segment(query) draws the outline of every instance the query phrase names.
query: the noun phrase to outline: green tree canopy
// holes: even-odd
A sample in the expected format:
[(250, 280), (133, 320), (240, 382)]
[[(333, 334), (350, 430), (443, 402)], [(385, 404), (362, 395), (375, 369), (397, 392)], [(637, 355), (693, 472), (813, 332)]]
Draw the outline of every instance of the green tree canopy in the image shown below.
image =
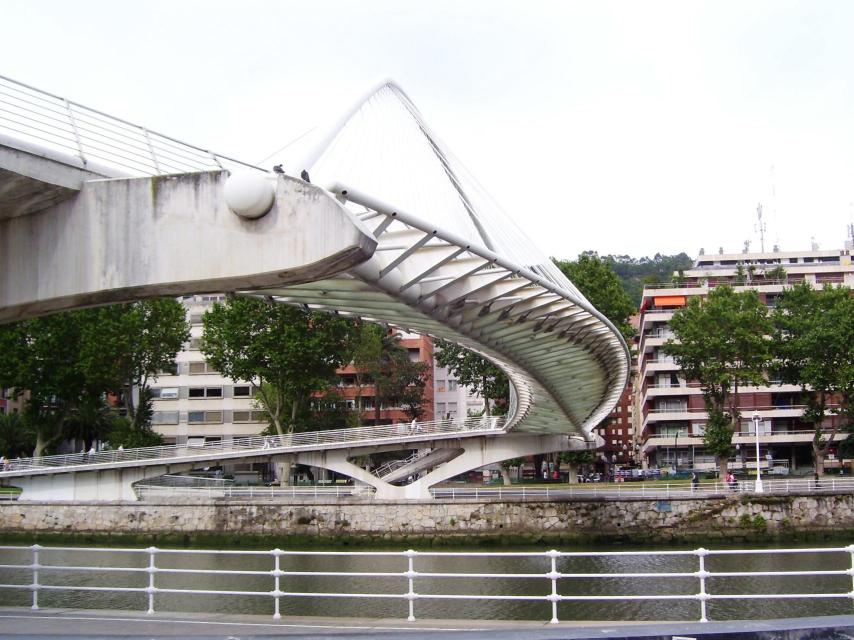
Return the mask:
[(629, 322), (629, 318), (637, 312), (637, 307), (626, 292), (610, 261), (605, 258), (600, 258), (596, 252), (584, 252), (574, 261), (555, 261), (557, 266), (588, 300), (591, 304), (615, 325), (628, 341), (635, 333)]
[(423, 394), (430, 371), (427, 363), (411, 361), (408, 350), (401, 345), (399, 334), (373, 323), (358, 323), (358, 336), (353, 353), (353, 362), (356, 378), (358, 411), (361, 416), (363, 385), (373, 385), (375, 398), (374, 407), (375, 423), (379, 425), (382, 406), (397, 406), (402, 408), (411, 419), (418, 419), (424, 412), (424, 398)]
[(216, 303), (203, 317), (204, 332), (200, 348), (209, 363), (225, 376), (235, 381), (251, 381), (257, 385), (259, 400), (277, 434), (291, 433), (299, 428), (298, 417), (303, 408), (310, 405), (313, 394), (325, 390), (335, 377), (336, 369), (350, 361), (356, 330), (353, 322), (330, 314), (317, 313), (285, 304), (275, 304), (251, 298), (233, 297), (223, 303)]
[[(155, 378), (158, 372), (168, 369), (190, 335), (184, 308), (176, 299), (154, 299), (128, 304), (113, 305), (90, 310), (93, 317), (82, 335), (80, 358), (84, 375), (96, 386), (112, 393), (122, 399), (133, 428), (145, 430), (150, 424), (150, 410), (149, 381)], [(134, 387), (138, 393), (143, 411), (138, 411), (134, 399)]]
[(677, 310), (669, 324), (676, 338), (664, 344), (664, 352), (673, 356), (687, 377), (700, 383), (709, 416), (704, 437), (707, 449), (718, 458), (721, 478), (727, 473), (728, 460), (733, 455), (732, 436), (739, 425), (738, 395), (741, 384), (762, 384), (764, 370), (770, 358), (770, 341), (771, 325), (766, 309), (755, 290), (736, 292), (732, 287), (723, 285), (712, 290), (707, 298), (692, 297), (684, 308)]
[(24, 413), (36, 436), (33, 455), (41, 456), (47, 448), (61, 439), (66, 421), (84, 398), (92, 394), (90, 383), (86, 378), (79, 357), (83, 332), (94, 316), (91, 311), (73, 311), (0, 326), (0, 387), (14, 388), (16, 395), (28, 390), (29, 396)]
[[(822, 426), (829, 412), (840, 414), (845, 424), (850, 424), (854, 417), (850, 401), (854, 395), (854, 300), (848, 287), (827, 286), (816, 291), (809, 283), (802, 283), (785, 290), (779, 299), (773, 315), (775, 349), (782, 382), (801, 385), (807, 405), (804, 419), (814, 427), (813, 450), (817, 473), (823, 473), (823, 460), (833, 441), (840, 422), (835, 422), (830, 437), (825, 437)], [(834, 399), (839, 405), (831, 409), (828, 405)]]
[(435, 360), (437, 364), (448, 369), (457, 379), (459, 383), (469, 388), (474, 393), (481, 396), (485, 402), (485, 414), (502, 413), (506, 410), (506, 406), (509, 395), (509, 381), (501, 369), (485, 358), (458, 345), (445, 341), (441, 341), (436, 344)]
[(29, 395), (23, 418), (37, 435), (33, 455), (42, 455), (48, 447), (64, 438), (80, 438), (89, 445), (96, 439), (103, 439), (113, 428), (112, 415), (105, 403), (107, 393), (113, 393), (124, 398), (135, 429), (149, 430), (150, 406), (140, 415), (133, 409), (132, 387), (138, 385), (145, 400), (148, 378), (173, 360), (188, 335), (183, 309), (175, 300), (152, 300), (143, 302), (67, 312), (0, 326), (0, 387), (13, 388), (17, 394), (27, 391)]

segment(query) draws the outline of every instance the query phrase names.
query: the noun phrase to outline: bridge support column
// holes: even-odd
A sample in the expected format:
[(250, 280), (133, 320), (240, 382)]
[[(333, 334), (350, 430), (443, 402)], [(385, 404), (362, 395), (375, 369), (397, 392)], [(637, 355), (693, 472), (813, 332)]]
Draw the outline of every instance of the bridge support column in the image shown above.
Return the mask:
[(137, 497), (133, 490), (133, 484), (146, 478), (157, 477), (169, 473), (178, 473), (192, 469), (192, 464), (162, 465), (138, 467), (126, 467), (70, 473), (37, 475), (12, 479), (9, 483), (22, 489), (19, 501), (136, 501)]
[(327, 450), (301, 453), (296, 456), (298, 463), (306, 465), (328, 469), (352, 478), (375, 488), (375, 497), (379, 499), (402, 499), (406, 497), (404, 487), (395, 486), (388, 483), (348, 460), (350, 452), (343, 450)]
[(376, 499), (432, 499), (430, 488), (441, 482), (466, 472), (491, 464), (514, 458), (558, 451), (594, 449), (603, 443), (597, 436), (597, 441), (589, 441), (564, 435), (546, 435), (502, 434), (497, 436), (475, 437), (456, 440), (434, 442), (434, 451), (448, 446), (456, 450), (462, 449), (462, 453), (450, 460), (441, 464), (424, 476), (406, 486), (395, 486), (381, 479), (347, 460), (355, 452), (344, 450), (334, 450), (300, 453), (296, 457), (298, 463), (329, 469), (365, 483), (376, 488)]

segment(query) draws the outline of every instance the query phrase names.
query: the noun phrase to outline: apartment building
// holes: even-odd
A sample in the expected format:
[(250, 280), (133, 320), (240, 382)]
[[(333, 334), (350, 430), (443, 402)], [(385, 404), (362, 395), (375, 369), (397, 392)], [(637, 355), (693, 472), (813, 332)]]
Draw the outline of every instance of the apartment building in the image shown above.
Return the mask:
[(462, 417), (483, 412), (485, 405), (483, 398), (472, 393), (470, 389), (462, 385), (447, 368), (434, 365), (433, 373), (434, 387), (434, 403), (436, 419), (440, 419)]
[[(684, 306), (692, 296), (705, 296), (717, 285), (727, 283), (738, 289), (754, 288), (770, 309), (785, 288), (797, 282), (808, 282), (820, 288), (824, 283), (842, 284), (854, 288), (854, 271), (850, 246), (842, 250), (701, 255), (677, 282), (649, 287), (644, 290), (640, 312), (636, 413), (639, 442), (639, 456), (645, 466), (671, 470), (710, 469), (715, 467), (714, 456), (704, 449), (703, 436), (707, 417), (699, 384), (686, 378), (672, 357), (664, 354), (662, 347), (673, 335), (668, 323), (675, 311)], [(732, 440), (739, 452), (731, 464), (732, 469), (756, 468), (757, 462), (755, 441), (758, 428), (760, 448), (758, 462), (761, 468), (778, 474), (804, 472), (812, 468), (811, 442), (814, 433), (803, 420), (804, 408), (800, 387), (769, 380), (765, 385), (741, 388), (739, 400), (742, 424)], [(825, 464), (831, 469), (840, 463), (832, 453)], [(837, 418), (829, 416), (824, 427), (832, 427)], [(836, 441), (843, 439), (846, 434), (837, 434)], [(758, 414), (758, 423), (751, 419)]]
[(224, 296), (216, 295), (185, 296), (182, 301), (191, 325), (189, 341), (183, 350), (176, 355), (174, 368), (160, 375), (151, 385), (153, 396), (152, 426), (169, 443), (186, 444), (201, 444), (205, 442), (229, 441), (233, 438), (259, 434), (267, 425), (253, 399), (252, 385), (249, 381), (236, 383), (222, 376), (207, 364), (199, 348), (202, 332), (202, 316), (215, 302), (224, 300)]
[[(429, 371), (423, 393), (422, 412), (419, 421), (434, 421), (434, 386), (432, 373), (434, 364), (433, 355), (433, 343), (430, 338), (419, 334), (399, 332), (400, 346), (407, 350), (410, 361), (428, 363)], [(356, 368), (351, 364), (338, 370), (339, 381), (335, 390), (347, 404), (348, 409), (354, 409), (357, 405), (357, 396), (361, 394), (362, 413), (361, 418), (364, 425), (376, 424), (376, 396), (374, 387), (367, 383), (359, 389), (356, 384)], [(412, 418), (400, 407), (382, 405), (380, 409), (380, 423), (399, 422), (409, 422)]]
[(620, 398), (618, 403), (606, 419), (594, 429), (594, 432), (601, 436), (605, 442), (604, 447), (597, 451), (606, 469), (610, 466), (624, 467), (633, 466), (636, 460), (637, 451), (636, 447), (634, 423), (634, 388), (631, 379)]
[[(268, 426), (253, 397), (252, 383), (248, 381), (235, 382), (224, 377), (207, 363), (199, 348), (203, 331), (202, 322), (203, 315), (215, 302), (225, 300), (223, 295), (198, 295), (181, 298), (191, 325), (190, 340), (176, 357), (173, 369), (163, 373), (151, 384), (153, 411), (152, 426), (170, 444), (199, 444), (218, 441), (227, 442), (235, 438), (257, 435)], [(429, 338), (415, 334), (401, 334), (401, 346), (408, 350), (410, 360), (428, 363), (431, 373), (433, 365), (433, 345)], [(355, 369), (350, 365), (338, 370), (339, 379), (336, 390), (351, 410), (356, 404)], [(361, 388), (364, 424), (373, 424), (375, 419), (373, 386), (366, 385)], [(423, 414), (420, 420), (434, 420), (433, 381), (429, 377), (424, 391)], [(400, 407), (381, 407), (380, 418), (382, 422), (411, 420)]]

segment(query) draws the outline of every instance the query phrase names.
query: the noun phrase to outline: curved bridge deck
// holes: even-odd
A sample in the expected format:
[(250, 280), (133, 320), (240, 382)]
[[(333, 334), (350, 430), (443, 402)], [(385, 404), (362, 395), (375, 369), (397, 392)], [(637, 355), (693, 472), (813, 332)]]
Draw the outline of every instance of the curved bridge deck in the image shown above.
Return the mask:
[(465, 438), (503, 433), (503, 417), (478, 417), (456, 420), (406, 423), (268, 436), (245, 437), (226, 442), (214, 442), (195, 447), (184, 445), (174, 445), (49, 456), (8, 460), (0, 473), (0, 479), (50, 474), (74, 473), (132, 467), (191, 463), (200, 464), (247, 458), (270, 457), (277, 455), (310, 451), (390, 445), (399, 445), (403, 448), (431, 441), (454, 438)]

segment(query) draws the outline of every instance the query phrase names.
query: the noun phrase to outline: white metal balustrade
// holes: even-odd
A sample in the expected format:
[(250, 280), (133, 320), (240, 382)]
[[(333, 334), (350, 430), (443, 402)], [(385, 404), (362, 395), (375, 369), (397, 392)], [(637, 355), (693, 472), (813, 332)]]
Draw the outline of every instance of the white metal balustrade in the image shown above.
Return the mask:
[(207, 460), (217, 457), (243, 457), (340, 447), (428, 440), (432, 437), (465, 436), (500, 431), (504, 425), (504, 418), (480, 416), (425, 422), (401, 423), (270, 436), (255, 436), (223, 441), (207, 442), (200, 446), (173, 445), (16, 459), (5, 461), (0, 479), (36, 473), (106, 468), (144, 462), (164, 462), (172, 460), (190, 461), (194, 459)]
[(338, 485), (326, 486), (320, 485), (283, 487), (273, 486), (253, 486), (189, 487), (154, 485), (141, 483), (134, 486), (134, 491), (141, 500), (173, 499), (177, 498), (206, 501), (215, 499), (234, 500), (273, 499), (281, 500), (288, 499), (297, 500), (335, 498), (349, 498), (355, 496), (366, 498), (372, 498), (375, 491), (373, 487), (362, 485)]
[(144, 176), (228, 169), (263, 170), (257, 167), (223, 155), (182, 142), (170, 137), (30, 86), (0, 75), (0, 133), (5, 132), (19, 140), (23, 140), (76, 157), (84, 167), (91, 168), (93, 162), (97, 164), (94, 170), (112, 175)]
[[(274, 618), (280, 619), (282, 601), (305, 598), (334, 599), (348, 598), (397, 600), (406, 603), (408, 621), (415, 621), (418, 602), (434, 600), (491, 601), (527, 601), (549, 603), (551, 610), (550, 623), (559, 623), (558, 606), (562, 602), (679, 601), (696, 603), (699, 622), (709, 622), (708, 603), (715, 601), (733, 601), (850, 600), (854, 599), (854, 590), (830, 591), (830, 586), (807, 590), (804, 577), (844, 577), (849, 586), (854, 575), (854, 546), (799, 549), (650, 551), (634, 552), (563, 552), (559, 551), (491, 553), (396, 551), (370, 552), (332, 551), (212, 551), (204, 550), (80, 548), (76, 547), (0, 546), (5, 558), (10, 554), (29, 555), (29, 562), (0, 564), (0, 569), (29, 575), (30, 582), (0, 584), (0, 590), (31, 591), (31, 609), (40, 609), (39, 595), (51, 592), (93, 592), (145, 594), (148, 614), (154, 613), (160, 596), (176, 594), (199, 596), (244, 596), (270, 599)], [(710, 571), (710, 561), (717, 557), (773, 556), (786, 558), (785, 567), (799, 554), (839, 554), (833, 568), (775, 571)], [(585, 558), (626, 558), (651, 556), (694, 559), (694, 569), (678, 571), (569, 571), (567, 560)], [(400, 559), (399, 571), (311, 571), (290, 569), (290, 560), (317, 557), (379, 557)], [(162, 558), (202, 554), (220, 557), (235, 556), (269, 558), (269, 569), (259, 570), (192, 569), (163, 566)], [(269, 578), (270, 589), (240, 590), (191, 589), (168, 586), (168, 575)], [(646, 592), (631, 594), (591, 594), (567, 593), (567, 586), (579, 580), (616, 579), (638, 583)], [(137, 566), (124, 566), (50, 563), (50, 555), (57, 552), (86, 557), (122, 553), (144, 558), (148, 563), (137, 562)], [(307, 578), (341, 578), (339, 588), (353, 583), (342, 579), (359, 578), (360, 591), (289, 591), (290, 578)], [(457, 567), (469, 560), (483, 561), (483, 571), (419, 571), (419, 559), (458, 558)], [(515, 573), (490, 571), (490, 561), (506, 558), (541, 559), (548, 570)], [(515, 580), (542, 582), (548, 593), (519, 595), (499, 591)], [(478, 591), (466, 593), (436, 593), (440, 581), (477, 580)], [(372, 582), (394, 578), (404, 583), (406, 591), (380, 593), (364, 589)], [(139, 586), (111, 586), (103, 580), (108, 574), (140, 575)], [(775, 583), (762, 582), (745, 592), (742, 578), (774, 577)], [(58, 584), (45, 578), (58, 573), (80, 577), (71, 583)], [(680, 589), (667, 579), (692, 579), (694, 586)]]
[[(587, 483), (549, 487), (502, 486), (497, 487), (481, 486), (438, 487), (431, 490), (434, 497), (453, 500), (480, 499), (519, 499), (546, 500), (580, 498), (624, 499), (709, 498), (755, 492), (755, 480), (738, 480), (733, 483), (720, 482), (704, 482), (693, 486), (689, 484), (660, 482), (648, 483), (634, 483), (630, 482), (609, 484)], [(764, 494), (789, 495), (800, 495), (816, 493), (854, 493), (854, 478), (826, 476), (818, 480), (812, 478), (777, 480), (763, 479)]]
[[(610, 500), (635, 499), (714, 498), (753, 493), (755, 482), (751, 480), (738, 480), (732, 484), (724, 482), (704, 482), (692, 487), (690, 484), (661, 482), (601, 484), (597, 483), (565, 484), (548, 487), (462, 485), (449, 487), (433, 487), (430, 491), (433, 498), (447, 500), (533, 500), (601, 499)], [(268, 486), (239, 487), (233, 486), (208, 487), (166, 486), (146, 481), (135, 486), (136, 493), (142, 500), (182, 498), (201, 501), (214, 499), (241, 500), (257, 499), (298, 500), (321, 498), (346, 498), (357, 496), (361, 499), (373, 497), (373, 488), (361, 485), (305, 486), (282, 487)], [(827, 476), (817, 481), (812, 478), (777, 480), (763, 479), (764, 494), (785, 495), (799, 495), (843, 493), (854, 493), (854, 478)]]

